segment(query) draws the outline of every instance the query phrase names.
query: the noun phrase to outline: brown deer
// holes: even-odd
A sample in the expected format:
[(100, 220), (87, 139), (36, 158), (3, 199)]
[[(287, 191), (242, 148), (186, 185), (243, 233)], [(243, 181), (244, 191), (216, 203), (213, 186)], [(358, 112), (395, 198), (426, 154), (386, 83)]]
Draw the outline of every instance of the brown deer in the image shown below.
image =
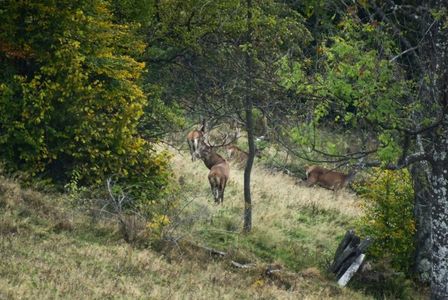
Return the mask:
[[(230, 145), (226, 146), (227, 155), (228, 159), (234, 161), (240, 168), (243, 167), (246, 162), (249, 155), (248, 153), (237, 146), (235, 145)], [(259, 149), (256, 149), (255, 155), (259, 158), (261, 157), (261, 153), (260, 153)]]
[(198, 153), (199, 144), (203, 141), (205, 134), (205, 128), (206, 124), (204, 119), (199, 130), (194, 130), (190, 131), (187, 135), (187, 143), (188, 143), (192, 161), (195, 161), (197, 157), (198, 159), (199, 157), (199, 151)]
[(349, 182), (352, 181), (356, 173), (356, 170), (352, 170), (348, 175), (338, 172), (334, 171), (321, 167), (313, 165), (314, 166), (307, 167), (306, 172), (307, 179), (305, 184), (309, 187), (317, 183), (319, 185), (325, 188), (330, 189), (336, 191), (346, 187)]
[(210, 184), (215, 203), (223, 203), (224, 193), (227, 181), (228, 181), (230, 172), (230, 168), (228, 162), (220, 155), (215, 152), (214, 147), (206, 143), (205, 139), (199, 145), (199, 156), (203, 161), (206, 166), (210, 171), (208, 175), (208, 179)]

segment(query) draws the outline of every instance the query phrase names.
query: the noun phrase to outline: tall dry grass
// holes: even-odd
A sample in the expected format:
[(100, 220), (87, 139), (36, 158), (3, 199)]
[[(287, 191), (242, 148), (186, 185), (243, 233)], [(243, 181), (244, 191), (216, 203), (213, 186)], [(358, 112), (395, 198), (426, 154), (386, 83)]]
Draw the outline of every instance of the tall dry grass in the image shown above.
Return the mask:
[[(339, 214), (348, 219), (359, 217), (362, 213), (359, 205), (359, 201), (354, 194), (346, 190), (336, 192), (317, 187), (306, 187), (297, 182), (296, 178), (280, 173), (273, 173), (256, 164), (252, 172), (252, 183), (251, 188), (252, 192), (253, 220), (254, 228), (261, 231), (270, 230), (273, 224), (279, 224), (286, 228), (295, 222), (293, 216), (303, 210), (311, 209), (332, 212)], [(208, 170), (201, 161), (192, 162), (186, 152), (174, 152), (173, 164), (178, 179), (185, 182), (185, 192), (194, 198), (194, 202), (200, 206), (206, 205), (214, 214), (223, 209), (234, 212), (242, 211), (244, 207), (243, 190), (243, 177), (244, 171), (231, 164), (230, 179), (227, 186), (223, 206), (217, 206), (211, 203), (212, 198), (207, 179)], [(242, 219), (238, 225), (242, 226)]]
[[(369, 299), (364, 294), (348, 289), (340, 289), (316, 267), (302, 267), (296, 270), (282, 266), (283, 272), (269, 276), (264, 273), (267, 264), (277, 258), (268, 256), (278, 244), (281, 250), (298, 243), (304, 244), (298, 250), (309, 248), (327, 247), (326, 241), (334, 233), (331, 217), (344, 222), (358, 214), (354, 198), (345, 192), (335, 196), (330, 192), (316, 189), (308, 190), (294, 184), (293, 180), (283, 175), (271, 174), (256, 166), (253, 174), (254, 232), (248, 236), (240, 233), (243, 206), (242, 191), (242, 171), (233, 168), (223, 207), (213, 204), (207, 180), (207, 170), (200, 162), (192, 163), (186, 153), (174, 154), (173, 163), (177, 178), (182, 178), (184, 190), (178, 196), (190, 203), (180, 217), (182, 221), (189, 220), (179, 233), (199, 244), (207, 245), (215, 243), (231, 254), (233, 259), (249, 260), (255, 264), (255, 268), (247, 270), (234, 269), (227, 259), (216, 259), (205, 256), (195, 256), (195, 251), (181, 245), (171, 245), (177, 251), (175, 256), (129, 245), (122, 240), (117, 228), (106, 222), (94, 222), (82, 212), (75, 211), (65, 203), (62, 194), (47, 195), (30, 189), (23, 189), (17, 182), (0, 177), (0, 284), (0, 299), (101, 299), (108, 298), (143, 299)], [(312, 220), (313, 211), (317, 219), (321, 218), (329, 224), (318, 224)], [(295, 238), (298, 229), (304, 238)]]
[(184, 217), (191, 220), (190, 225), (180, 234), (192, 239), (223, 250), (239, 252), (247, 260), (260, 260), (266, 263), (280, 263), (295, 271), (310, 267), (319, 267), (322, 271), (331, 259), (338, 242), (361, 212), (355, 195), (346, 190), (335, 192), (316, 187), (308, 188), (296, 183), (296, 179), (280, 173), (273, 173), (256, 164), (252, 173), (252, 189), (253, 231), (248, 235), (242, 234), (244, 201), (243, 196), (243, 171), (236, 166), (231, 165), (230, 178), (225, 193), (223, 205), (217, 205), (213, 203), (207, 176), (208, 170), (201, 161), (192, 162), (186, 152), (173, 152), (173, 165), (178, 179), (183, 184), (181, 197), (190, 203), (189, 208), (185, 210)]

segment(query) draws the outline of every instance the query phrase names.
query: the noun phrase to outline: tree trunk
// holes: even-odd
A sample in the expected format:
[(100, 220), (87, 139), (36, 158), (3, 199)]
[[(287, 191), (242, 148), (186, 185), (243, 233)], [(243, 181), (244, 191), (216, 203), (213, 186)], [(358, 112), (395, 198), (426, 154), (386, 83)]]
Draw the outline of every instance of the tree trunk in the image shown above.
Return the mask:
[[(430, 191), (431, 173), (431, 168), (427, 160), (413, 164), (410, 168), (410, 172), (413, 184), (414, 196), (414, 216), (416, 224), (414, 262), (413, 266), (414, 272), (417, 276), (420, 282), (430, 284), (431, 274), (431, 209), (432, 195)], [(416, 135), (416, 142), (417, 150), (423, 152), (425, 151), (423, 144), (422, 134)], [(431, 95), (426, 91), (427, 98)]]
[(432, 192), (431, 215), (431, 242), (432, 254), (431, 299), (448, 299), (448, 152), (448, 115), (446, 115), (443, 124), (436, 134), (439, 138), (437, 142), (434, 146), (434, 152), (432, 166), (432, 173), (431, 184)]
[(418, 163), (411, 166), (410, 171), (413, 183), (414, 195), (414, 216), (416, 223), (415, 245), (414, 266), (414, 272), (422, 283), (430, 283), (431, 271), (431, 222), (428, 220), (431, 220), (431, 194), (429, 190), (429, 184), (425, 170), (428, 167), (426, 162)]
[(249, 150), (249, 153), (244, 172), (244, 199), (245, 203), (244, 214), (244, 219), (243, 232), (250, 232), (252, 227), (252, 206), (250, 185), (251, 181), (251, 172), (255, 154), (253, 117), (252, 113), (253, 103), (252, 96), (253, 64), (251, 56), (252, 55), (251, 51), (252, 19), (252, 0), (247, 0), (247, 33), (246, 42), (248, 46), (246, 54), (246, 65), (247, 71), (246, 84), (245, 107), (246, 126)]
[(432, 262), (431, 291), (431, 299), (448, 299), (448, 114), (446, 113), (448, 104), (448, 29), (446, 26), (446, 20), (447, 14), (446, 9), (447, 5), (446, 0), (434, 0), (434, 10), (438, 12), (444, 12), (444, 16), (438, 20), (434, 34), (434, 41), (433, 45), (434, 49), (431, 59), (431, 65), (433, 69), (435, 86), (434, 93), (439, 104), (445, 113), (439, 127), (431, 132), (433, 149), (433, 153), (431, 162), (432, 168), (432, 177), (430, 182), (432, 189), (431, 218)]

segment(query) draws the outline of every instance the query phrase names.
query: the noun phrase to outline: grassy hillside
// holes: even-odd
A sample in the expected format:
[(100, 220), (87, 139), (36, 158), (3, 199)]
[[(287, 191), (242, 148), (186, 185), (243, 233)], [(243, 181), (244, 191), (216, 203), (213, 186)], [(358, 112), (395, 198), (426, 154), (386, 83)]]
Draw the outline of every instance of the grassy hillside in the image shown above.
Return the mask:
[[(0, 299), (97, 298), (168, 299), (368, 299), (369, 297), (350, 289), (340, 289), (323, 271), (331, 258), (338, 240), (359, 213), (356, 198), (346, 192), (334, 193), (318, 188), (307, 188), (296, 185), (292, 179), (280, 174), (271, 174), (256, 166), (253, 173), (253, 233), (247, 235), (241, 234), (243, 201), (242, 196), (242, 171), (232, 168), (223, 206), (216, 206), (212, 201), (207, 180), (207, 170), (199, 160), (192, 164), (187, 153), (174, 153), (173, 164), (183, 192), (178, 195), (182, 209), (167, 229), (167, 236), (178, 241), (164, 243), (165, 247), (144, 247), (125, 243), (113, 223), (107, 220), (94, 220), (81, 211), (70, 206), (62, 195), (38, 192), (20, 187), (18, 183), (6, 178), (0, 178)], [(202, 245), (229, 253), (225, 258), (216, 258), (203, 251)], [(230, 264), (230, 260), (253, 264), (251, 269), (237, 269)], [(266, 269), (270, 266), (281, 271), (266, 276)]]
[(192, 163), (188, 156), (179, 154), (174, 157), (174, 163), (179, 177), (184, 184), (184, 197), (192, 201), (186, 214), (194, 214), (196, 222), (189, 227), (187, 233), (194, 238), (220, 249), (238, 250), (249, 254), (254, 254), (268, 262), (278, 261), (296, 271), (306, 267), (321, 265), (328, 261), (333, 253), (337, 242), (349, 227), (355, 216), (360, 214), (355, 196), (345, 191), (334, 192), (319, 188), (309, 188), (297, 185), (294, 179), (283, 174), (275, 173), (270, 173), (258, 166), (254, 168), (252, 177), (253, 217), (253, 232), (247, 236), (241, 234), (242, 222), (242, 214), (244, 205), (243, 194), (243, 170), (231, 166), (230, 180), (226, 189), (223, 206), (217, 206), (213, 202), (207, 178), (208, 170), (201, 161)]

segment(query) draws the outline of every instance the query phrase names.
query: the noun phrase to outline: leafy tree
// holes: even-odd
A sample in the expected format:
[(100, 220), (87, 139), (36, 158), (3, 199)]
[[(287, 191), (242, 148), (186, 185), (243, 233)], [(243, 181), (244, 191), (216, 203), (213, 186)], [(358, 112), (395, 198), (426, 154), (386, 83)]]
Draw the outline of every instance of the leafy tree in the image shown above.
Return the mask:
[(75, 169), (81, 175), (84, 183), (98, 183), (113, 174), (123, 177), (138, 179), (151, 187), (151, 198), (156, 198), (160, 190), (167, 184), (167, 161), (164, 155), (155, 154), (152, 146), (138, 135), (137, 127), (148, 101), (139, 83), (145, 64), (135, 59), (146, 49), (143, 41), (133, 34), (134, 30), (130, 24), (116, 24), (107, 1), (96, 0), (85, 2), (61, 1), (53, 2), (31, 1), (24, 2), (8, 1), (1, 6), (0, 15), (2, 21), (0, 35), (0, 66), (3, 71), (0, 75), (0, 155), (12, 170), (23, 170), (36, 174), (43, 174), (59, 180), (66, 180)]

